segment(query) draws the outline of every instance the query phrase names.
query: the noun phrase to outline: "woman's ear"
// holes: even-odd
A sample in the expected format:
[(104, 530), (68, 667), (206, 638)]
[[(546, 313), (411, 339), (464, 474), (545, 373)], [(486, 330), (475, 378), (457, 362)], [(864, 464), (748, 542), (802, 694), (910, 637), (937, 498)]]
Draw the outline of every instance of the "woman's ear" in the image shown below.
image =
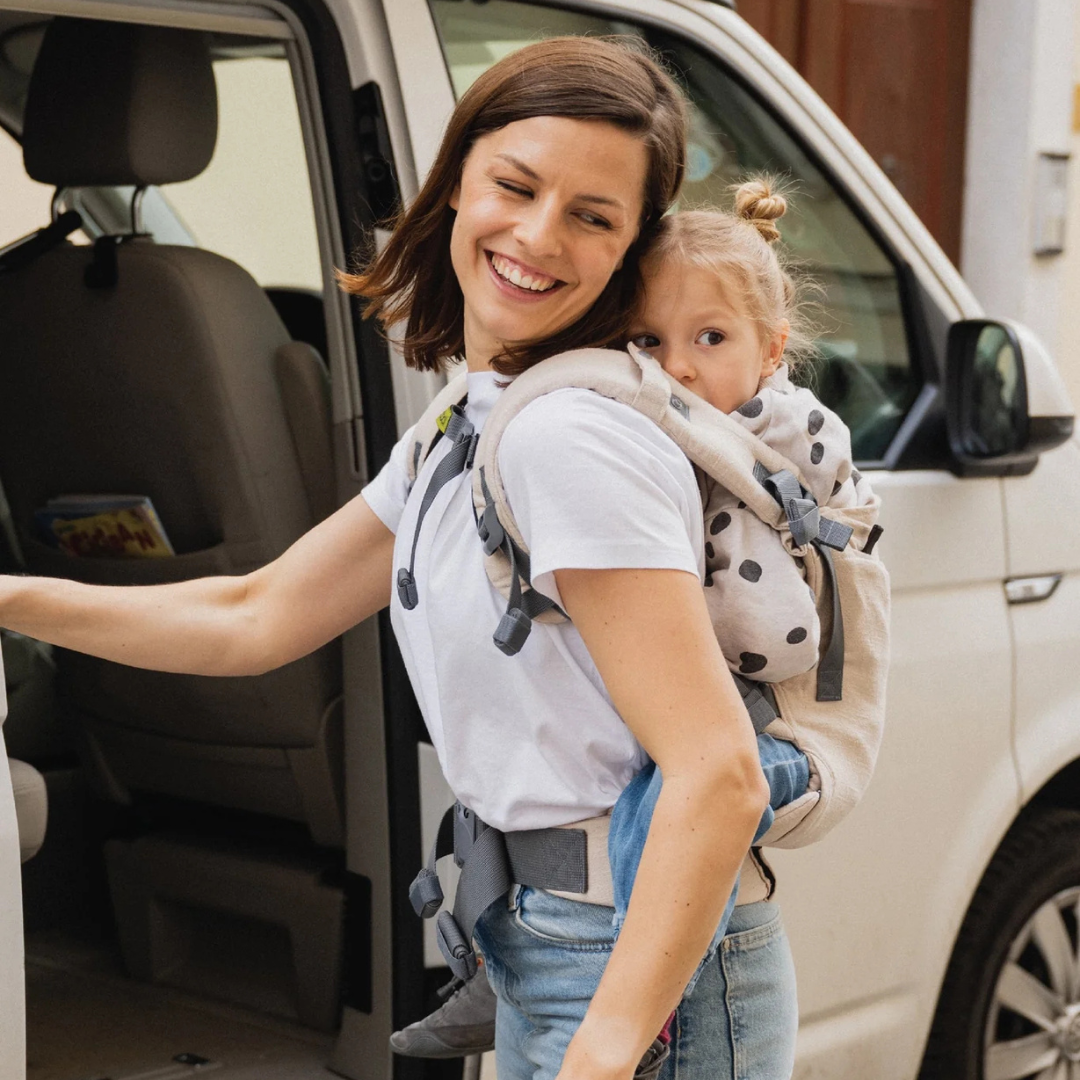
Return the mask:
[(461, 184), (459, 180), (455, 185), (448, 200), (448, 204), (450, 208), (456, 211), (459, 209)]
[(769, 340), (767, 350), (763, 358), (761, 377), (765, 378), (774, 374), (780, 365), (790, 332), (790, 323), (785, 319), (780, 324)]

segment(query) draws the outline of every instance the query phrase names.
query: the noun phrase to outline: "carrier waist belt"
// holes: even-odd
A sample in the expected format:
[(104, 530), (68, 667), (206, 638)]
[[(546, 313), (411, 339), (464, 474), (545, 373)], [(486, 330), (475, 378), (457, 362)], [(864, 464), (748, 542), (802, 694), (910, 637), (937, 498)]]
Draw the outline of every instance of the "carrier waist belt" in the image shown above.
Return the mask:
[[(438, 946), (454, 974), (463, 979), (471, 978), (478, 968), (471, 938), (479, 916), (515, 884), (574, 893), (588, 892), (587, 837), (584, 829), (553, 828), (504, 832), (489, 826), (459, 801), (445, 813), (427, 862), (410, 886), (409, 895), (414, 909), (423, 919), (437, 916), (436, 935)], [(440, 911), (444, 897), (436, 872), (437, 859), (452, 853), (461, 871), (452, 911)]]

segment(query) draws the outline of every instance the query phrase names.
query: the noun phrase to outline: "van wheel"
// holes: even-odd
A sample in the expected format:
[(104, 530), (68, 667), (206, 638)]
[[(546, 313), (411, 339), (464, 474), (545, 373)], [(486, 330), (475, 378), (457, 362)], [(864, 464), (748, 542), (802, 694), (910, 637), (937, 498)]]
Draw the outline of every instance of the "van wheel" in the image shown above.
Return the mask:
[(1057, 809), (1036, 809), (1023, 813), (1002, 843), (975, 894), (959, 934), (945, 978), (919, 1080), (1080, 1080), (1080, 812)]

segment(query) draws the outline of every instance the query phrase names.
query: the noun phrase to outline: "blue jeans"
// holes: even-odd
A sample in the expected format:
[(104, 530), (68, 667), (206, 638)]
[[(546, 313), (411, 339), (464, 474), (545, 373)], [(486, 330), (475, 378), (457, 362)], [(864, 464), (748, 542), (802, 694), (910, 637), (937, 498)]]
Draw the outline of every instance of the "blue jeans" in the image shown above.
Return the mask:
[[(649, 762), (623, 790), (613, 810), (608, 845), (613, 883), (616, 935), (623, 923), (645, 841), (662, 785), (661, 773), (655, 763)], [(770, 788), (770, 800), (755, 833), (755, 843), (771, 827), (777, 810), (805, 794), (809, 781), (809, 764), (805, 755), (792, 743), (763, 734), (757, 736), (758, 749), (763, 771)], [(687, 986), (686, 995), (692, 994), (702, 972), (724, 937), (735, 906), (735, 891), (733, 891), (724, 910), (709, 951)]]
[[(660, 771), (650, 762), (624, 790), (614, 808), (609, 841), (615, 908), (586, 904), (527, 887), (514, 886), (507, 905), (495, 903), (482, 916), (473, 932), (498, 1000), (496, 1030), (496, 1070), (500, 1080), (552, 1080), (595, 992), (620, 929), (661, 785)], [(766, 901), (736, 907), (732, 892), (710, 949), (694, 974), (676, 1014), (671, 1052), (659, 1080), (789, 1080), (793, 1066), (797, 1013), (793, 964), (777, 906)], [(770, 803), (759, 824), (755, 841), (771, 826), (776, 810), (805, 792), (809, 778), (808, 760), (792, 744), (763, 735), (757, 737), (762, 766), (770, 788)]]
[[(613, 908), (560, 898), (541, 890), (515, 885), (508, 902), (491, 905), (478, 922), (474, 935), (484, 955), (487, 975), (497, 995), (496, 1068), (499, 1080), (553, 1080), (600, 980), (614, 944)], [(659, 1080), (789, 1080), (793, 1068), (797, 1019), (794, 967), (777, 905), (764, 901), (734, 908), (725, 938), (703, 966), (695, 994), (680, 1003), (672, 1029), (671, 1055), (662, 1068)]]

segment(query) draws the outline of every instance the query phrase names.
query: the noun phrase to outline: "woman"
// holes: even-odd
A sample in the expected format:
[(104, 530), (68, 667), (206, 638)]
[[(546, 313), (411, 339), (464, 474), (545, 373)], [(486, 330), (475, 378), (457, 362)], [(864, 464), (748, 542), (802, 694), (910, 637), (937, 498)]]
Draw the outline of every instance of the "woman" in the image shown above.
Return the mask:
[[(499, 1078), (627, 1078), (672, 1011), (711, 938), (767, 799), (750, 724), (716, 643), (701, 589), (702, 515), (691, 466), (666, 436), (630, 409), (582, 391), (563, 391), (532, 404), (507, 429), (499, 465), (531, 550), (536, 586), (562, 603), (573, 625), (537, 625), (520, 657), (506, 658), (490, 642), (502, 605), (484, 575), (465, 476), (445, 485), (431, 505), (415, 547), (415, 601), (407, 610), (395, 594), (392, 620), (439, 759), (456, 796), (489, 823), (504, 830), (543, 828), (602, 817), (649, 755), (665, 778), (619, 941), (612, 941), (611, 908), (536, 890), (514, 889), (508, 906), (493, 904), (476, 928), (499, 1001)], [(684, 147), (684, 104), (669, 77), (647, 57), (625, 46), (592, 39), (558, 39), (528, 47), (496, 64), (462, 97), (425, 187), (368, 273), (345, 281), (387, 323), (405, 319), (405, 357), (420, 368), (463, 355), (469, 369), (468, 417), (479, 429), (505, 377), (569, 347), (623, 343), (640, 245), (678, 192)], [(47, 641), (137, 666), (207, 674), (258, 674), (309, 652), (391, 602), (391, 581), (410, 561), (421, 496), (445, 448), (435, 447), (411, 494), (406, 479), (407, 434), (380, 475), (365, 491), (269, 565), (243, 578), (216, 578), (148, 588), (108, 588), (27, 577), (0, 581), (0, 624)], [(678, 1014), (670, 1076), (781, 1078), (790, 1072), (795, 1018), (790, 960), (775, 907), (755, 902), (737, 910), (728, 939)]]

